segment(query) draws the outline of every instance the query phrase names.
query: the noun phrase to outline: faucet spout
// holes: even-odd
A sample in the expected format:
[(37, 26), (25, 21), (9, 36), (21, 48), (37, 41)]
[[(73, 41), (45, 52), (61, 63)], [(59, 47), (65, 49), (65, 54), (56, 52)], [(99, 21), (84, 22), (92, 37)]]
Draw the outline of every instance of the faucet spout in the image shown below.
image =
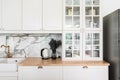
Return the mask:
[(11, 57), (10, 54), (10, 46), (9, 45), (5, 46), (7, 45), (1, 45), (1, 49), (3, 47), (7, 48), (8, 52), (7, 50), (7, 56), (5, 57), (9, 58)]
[(7, 47), (5, 45), (1, 45), (1, 49), (3, 47)]

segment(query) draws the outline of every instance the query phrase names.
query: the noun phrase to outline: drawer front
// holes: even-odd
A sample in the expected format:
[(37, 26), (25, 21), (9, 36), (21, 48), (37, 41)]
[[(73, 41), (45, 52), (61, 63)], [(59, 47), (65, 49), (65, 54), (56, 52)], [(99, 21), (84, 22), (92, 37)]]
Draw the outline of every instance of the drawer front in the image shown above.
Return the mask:
[(13, 71), (17, 71), (17, 65), (15, 64), (8, 63), (6, 64), (0, 64), (0, 71), (2, 72), (7, 71), (11, 71), (9, 72)]
[(94, 80), (95, 75), (97, 78), (97, 80), (108, 80), (108, 67), (106, 66), (64, 66), (63, 69), (63, 80), (76, 80), (74, 79), (78, 80), (82, 80), (80, 79), (85, 80)]
[(0, 77), (0, 80), (17, 80), (17, 77)]
[[(17, 73), (19, 72), (0, 72), (0, 77), (17, 77)], [(1, 80), (1, 79), (0, 78), (0, 80)]]

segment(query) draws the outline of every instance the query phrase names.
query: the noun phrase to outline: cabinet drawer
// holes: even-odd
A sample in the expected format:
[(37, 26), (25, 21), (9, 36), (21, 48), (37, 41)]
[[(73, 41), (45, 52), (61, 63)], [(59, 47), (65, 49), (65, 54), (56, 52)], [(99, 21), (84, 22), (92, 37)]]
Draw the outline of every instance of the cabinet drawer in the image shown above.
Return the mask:
[(17, 80), (17, 77), (0, 77), (0, 80)]
[(63, 69), (63, 80), (81, 80), (79, 79), (86, 80), (94, 80), (95, 75), (97, 78), (97, 80), (108, 80), (108, 67), (106, 66), (64, 66)]
[[(27, 71), (31, 71), (31, 70), (35, 71), (33, 70), (38, 70), (38, 67), (40, 66), (20, 66), (19, 68), (18, 66), (18, 71), (23, 71), (21, 70)], [(41, 65), (41, 67), (42, 67), (42, 66)]]
[(62, 80), (62, 67), (60, 66), (20, 66), (19, 69), (18, 73), (19, 77), (18, 76), (19, 80)]
[[(0, 77), (17, 77), (17, 72), (0, 72)], [(1, 80), (1, 79), (0, 78), (0, 80)]]

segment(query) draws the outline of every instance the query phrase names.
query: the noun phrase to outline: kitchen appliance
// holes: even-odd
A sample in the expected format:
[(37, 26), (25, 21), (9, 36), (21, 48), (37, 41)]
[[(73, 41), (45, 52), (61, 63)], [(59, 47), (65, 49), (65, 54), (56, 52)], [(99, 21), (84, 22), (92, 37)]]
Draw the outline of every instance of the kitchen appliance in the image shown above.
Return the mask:
[(50, 58), (50, 56), (49, 49), (47, 48), (43, 48), (41, 51), (41, 55), (42, 59), (46, 59), (45, 60)]
[(103, 20), (104, 20), (104, 25), (103, 29), (104, 33), (104, 60), (108, 61), (110, 63), (109, 72), (109, 80), (120, 80), (120, 9), (117, 10), (110, 14), (106, 16), (105, 16)]

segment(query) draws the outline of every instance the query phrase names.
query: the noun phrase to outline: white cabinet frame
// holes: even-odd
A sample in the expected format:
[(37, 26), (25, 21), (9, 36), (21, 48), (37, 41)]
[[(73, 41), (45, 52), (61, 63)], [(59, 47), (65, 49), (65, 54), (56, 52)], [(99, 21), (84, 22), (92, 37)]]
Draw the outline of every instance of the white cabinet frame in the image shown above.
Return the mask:
[[(64, 31), (63, 34), (63, 46), (62, 44), (63, 48), (63, 54), (64, 52), (63, 56), (63, 60), (82, 60), (82, 55), (83, 57), (82, 52), (83, 48), (82, 45), (83, 45), (82, 41), (82, 37), (83, 37), (82, 33), (81, 33), (78, 31)], [(72, 48), (71, 50), (72, 50), (72, 57), (66, 57), (66, 51), (65, 53), (66, 49), (66, 44), (65, 46), (66, 42), (66, 34), (68, 33), (72, 34), (72, 46), (71, 44)], [(79, 50), (79, 56), (75, 57), (74, 55), (73, 57), (74, 52), (73, 54), (73, 50), (76, 50), (74, 49), (73, 49), (75, 45), (74, 42), (75, 41), (74, 37), (75, 33), (76, 33), (80, 34), (80, 38), (79, 42), (80, 44), (79, 45), (80, 49)], [(77, 48), (77, 50), (78, 50), (78, 49)]]
[[(103, 59), (103, 36), (102, 38), (103, 35), (101, 31), (85, 31), (83, 34), (83, 60), (97, 60), (95, 61), (100, 60), (102, 61)], [(93, 43), (93, 38), (92, 40), (92, 46), (91, 44), (92, 50), (91, 48), (92, 52), (91, 56), (92, 55), (91, 57), (87, 57), (85, 56), (85, 52), (86, 48), (85, 50), (86, 46), (86, 34), (88, 33), (92, 34), (92, 39), (93, 37), (94, 32), (95, 33), (98, 33), (99, 35), (99, 46), (98, 44), (99, 48), (99, 57), (93, 57), (93, 50), (94, 50), (93, 47), (94, 46)]]
[(62, 30), (62, 0), (43, 0), (43, 30)]
[(21, 25), (22, 27), (21, 22), (21, 0), (2, 0), (2, 13), (1, 11), (2, 15), (2, 30), (9, 30), (7, 31), (12, 30), (21, 30)]
[(22, 0), (22, 25), (23, 23), (22, 27), (23, 25), (22, 29), (25, 30), (34, 30), (32, 31), (37, 30), (35, 31), (39, 30), (39, 32), (42, 28), (42, 0)]

